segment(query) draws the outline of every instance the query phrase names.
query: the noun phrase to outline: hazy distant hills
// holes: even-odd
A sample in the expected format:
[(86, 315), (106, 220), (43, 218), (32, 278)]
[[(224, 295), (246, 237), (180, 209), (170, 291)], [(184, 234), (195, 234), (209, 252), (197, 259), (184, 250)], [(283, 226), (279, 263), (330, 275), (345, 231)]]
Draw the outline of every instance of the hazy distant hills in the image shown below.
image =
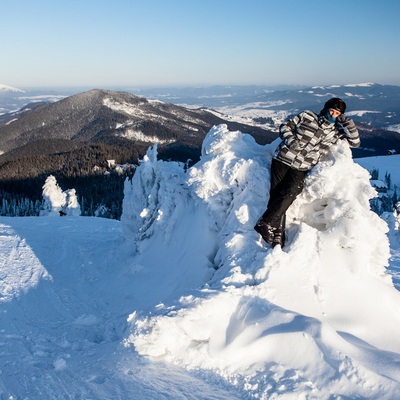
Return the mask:
[(382, 85), (371, 83), (365, 83), (363, 84), (333, 85), (331, 86), (317, 86), (303, 89), (269, 93), (258, 97), (259, 101), (275, 101), (283, 103), (272, 107), (274, 108), (291, 110), (312, 109), (319, 111), (327, 99), (331, 97), (339, 97), (345, 100), (347, 107), (347, 115), (351, 116), (356, 121), (366, 124), (370, 124), (377, 128), (387, 128), (392, 125), (400, 123), (400, 86)]
[[(271, 113), (293, 114), (305, 109), (309, 109), (318, 112), (322, 107), (325, 101), (331, 97), (342, 97), (348, 105), (348, 114), (358, 122), (370, 125), (377, 129), (394, 130), (400, 130), (396, 125), (400, 125), (400, 86), (384, 85), (373, 83), (360, 83), (339, 85), (306, 87), (282, 85), (278, 86), (255, 85), (241, 86), (182, 87), (166, 88), (122, 88), (121, 90), (147, 99), (160, 100), (167, 103), (195, 108), (205, 107), (219, 111), (239, 113), (253, 111), (254, 116), (258, 111), (260, 117), (267, 110)], [(3, 85), (0, 85), (0, 122), (3, 114), (17, 111), (28, 104), (43, 101), (52, 102), (85, 91), (81, 89), (37, 89), (23, 90)]]
[(372, 125), (377, 129), (390, 129), (400, 123), (400, 86), (386, 85), (370, 83), (305, 87), (283, 86), (220, 86), (204, 88), (182, 88), (142, 89), (138, 92), (145, 97), (160, 99), (177, 104), (184, 104), (192, 106), (199, 105), (228, 113), (233, 110), (237, 114), (249, 113), (262, 115), (266, 110), (272, 113), (282, 112), (283, 115), (293, 114), (305, 109), (309, 109), (319, 113), (325, 101), (332, 97), (339, 97), (345, 100), (348, 106), (348, 114), (358, 122), (365, 124)]
[[(121, 88), (117, 91), (124, 91), (144, 98), (161, 100), (168, 103), (193, 107), (205, 107), (217, 110), (225, 107), (229, 108), (242, 106), (248, 109), (268, 109), (272, 111), (286, 111), (290, 113), (305, 109), (310, 109), (318, 112), (326, 100), (333, 96), (343, 98), (348, 105), (348, 112), (353, 113), (359, 122), (368, 124), (373, 123), (375, 127), (385, 129), (390, 125), (400, 124), (400, 86), (384, 85), (373, 83), (352, 84), (306, 87), (284, 85), (276, 86), (258, 85), (236, 86), (186, 87), (144, 88)], [(87, 90), (88, 89), (70, 88), (36, 89), (22, 90), (0, 84), (0, 115), (18, 110), (30, 103), (41, 101), (55, 101)]]
[(362, 157), (383, 155), (394, 152), (400, 153), (400, 86), (383, 85), (372, 83), (356, 84), (306, 87), (289, 87), (243, 86), (239, 87), (223, 86), (206, 88), (154, 89), (141, 90), (142, 94), (150, 98), (159, 98), (191, 106), (200, 105), (216, 110), (219, 116), (234, 119), (238, 121), (266, 126), (276, 129), (284, 120), (301, 111), (307, 109), (319, 112), (327, 100), (332, 97), (341, 97), (347, 104), (347, 115), (355, 121), (359, 128), (362, 140), (361, 148), (353, 150), (354, 157)]
[(384, 85), (373, 83), (352, 84), (306, 87), (284, 86), (219, 86), (203, 88), (182, 88), (142, 89), (139, 93), (148, 98), (161, 99), (178, 104), (207, 107), (217, 111), (216, 115), (245, 123), (260, 125), (274, 129), (278, 129), (280, 123), (301, 111), (307, 109), (319, 112), (327, 100), (332, 97), (341, 97), (347, 104), (347, 110), (346, 114), (354, 120), (358, 126), (361, 136), (361, 148), (353, 150), (354, 157), (364, 157), (389, 154), (393, 152), (400, 153), (400, 86)]

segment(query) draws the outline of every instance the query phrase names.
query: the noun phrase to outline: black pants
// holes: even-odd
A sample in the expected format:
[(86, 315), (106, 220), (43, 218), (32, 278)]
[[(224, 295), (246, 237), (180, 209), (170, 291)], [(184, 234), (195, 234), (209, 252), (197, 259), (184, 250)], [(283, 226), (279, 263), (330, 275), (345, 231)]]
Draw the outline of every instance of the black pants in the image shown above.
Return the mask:
[(267, 209), (263, 214), (262, 218), (266, 223), (275, 228), (285, 229), (285, 214), (287, 210), (296, 198), (301, 192), (304, 186), (304, 180), (307, 171), (300, 171), (292, 168), (276, 159), (272, 159), (271, 170), (271, 180), (270, 197), (268, 202)]

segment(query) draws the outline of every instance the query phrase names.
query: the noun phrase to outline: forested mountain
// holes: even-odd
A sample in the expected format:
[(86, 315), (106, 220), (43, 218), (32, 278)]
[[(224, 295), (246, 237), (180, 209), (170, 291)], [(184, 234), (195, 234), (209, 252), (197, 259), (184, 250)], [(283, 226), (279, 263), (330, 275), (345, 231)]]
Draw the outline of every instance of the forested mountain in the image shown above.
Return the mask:
[[(17, 204), (3, 206), (2, 214), (14, 214), (21, 203), (25, 204), (27, 199), (34, 202), (41, 200), (41, 188), (48, 174), (53, 174), (64, 189), (74, 187), (82, 203), (85, 214), (92, 215), (93, 211), (101, 206), (114, 210), (112, 217), (119, 218), (122, 196), (122, 183), (126, 176), (133, 172), (134, 166), (145, 153), (148, 147), (157, 144), (160, 158), (185, 162), (199, 160), (202, 139), (213, 125), (227, 123), (232, 130), (239, 130), (251, 133), (258, 143), (265, 144), (276, 138), (278, 133), (257, 127), (225, 120), (203, 109), (191, 109), (158, 101), (152, 101), (124, 92), (115, 92), (97, 89), (71, 96), (53, 103), (35, 103), (27, 105), (18, 111), (2, 115), (0, 122), (0, 172), (1, 194), (3, 199), (18, 199)], [(109, 167), (107, 160), (113, 160), (124, 167), (117, 172)]]

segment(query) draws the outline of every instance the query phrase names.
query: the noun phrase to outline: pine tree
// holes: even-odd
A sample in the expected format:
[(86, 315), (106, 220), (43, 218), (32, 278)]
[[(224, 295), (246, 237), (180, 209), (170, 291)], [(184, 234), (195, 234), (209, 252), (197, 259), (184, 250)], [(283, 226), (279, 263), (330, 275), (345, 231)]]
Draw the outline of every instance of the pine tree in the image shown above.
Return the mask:
[(370, 170), (371, 178), (373, 180), (378, 180), (379, 178), (379, 169), (374, 168), (371, 172)]
[(391, 174), (386, 172), (385, 177), (385, 181), (387, 185), (388, 189), (391, 189)]

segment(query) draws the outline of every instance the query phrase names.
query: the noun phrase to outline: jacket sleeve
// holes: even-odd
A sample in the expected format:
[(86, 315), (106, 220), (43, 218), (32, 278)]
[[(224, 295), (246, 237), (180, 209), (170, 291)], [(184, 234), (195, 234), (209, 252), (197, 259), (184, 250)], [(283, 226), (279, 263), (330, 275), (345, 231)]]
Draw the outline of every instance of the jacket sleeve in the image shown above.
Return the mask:
[(336, 126), (339, 132), (342, 139), (346, 139), (351, 147), (356, 148), (360, 146), (360, 140), (359, 133), (353, 121), (353, 120), (343, 116), (344, 117), (339, 117), (336, 123)]
[(300, 113), (292, 119), (291, 119), (287, 122), (280, 125), (279, 131), (279, 135), (282, 140), (286, 146), (290, 148), (296, 141), (297, 139), (295, 132), (296, 128), (297, 125), (301, 122), (302, 118), (302, 113)]

